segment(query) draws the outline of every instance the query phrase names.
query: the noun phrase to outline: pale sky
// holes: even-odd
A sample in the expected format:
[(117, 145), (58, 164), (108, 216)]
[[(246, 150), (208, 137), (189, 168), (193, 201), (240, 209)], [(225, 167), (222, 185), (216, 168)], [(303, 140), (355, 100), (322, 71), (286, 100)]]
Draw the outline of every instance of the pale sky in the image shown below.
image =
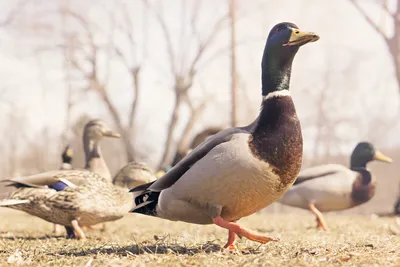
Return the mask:
[[(310, 125), (316, 112), (314, 97), (319, 93), (328, 70), (330, 83), (328, 95), (332, 98), (332, 117), (357, 117), (365, 126), (373, 119), (394, 117), (399, 105), (399, 94), (390, 57), (383, 41), (358, 13), (348, 0), (304, 0), (300, 1), (286, 0), (238, 0), (239, 13), (245, 13), (237, 23), (238, 57), (238, 67), (241, 95), (239, 104), (241, 124), (246, 124), (256, 117), (260, 102), (260, 63), (266, 37), (274, 24), (284, 21), (294, 22), (303, 30), (316, 32), (321, 37), (319, 41), (301, 48), (295, 59), (291, 83), (291, 89), (302, 125)], [(8, 88), (6, 99), (14, 104), (21, 114), (26, 114), (31, 136), (40, 131), (45, 125), (49, 126), (52, 133), (58, 135), (64, 130), (66, 93), (62, 67), (62, 58), (55, 52), (48, 52), (36, 57), (32, 51), (37, 43), (54, 46), (59, 35), (57, 23), (51, 18), (56, 33), (44, 39), (18, 30), (0, 30), (0, 68), (1, 88)], [(138, 1), (132, 1), (129, 10), (138, 32), (140, 45), (146, 38), (149, 57), (145, 62), (141, 85), (143, 89), (138, 117), (139, 137), (137, 141), (153, 146), (156, 151), (160, 151), (164, 141), (166, 129), (173, 103), (173, 95), (170, 90), (173, 81), (169, 71), (168, 58), (166, 54), (164, 38), (151, 13), (147, 23), (148, 31), (146, 35), (140, 32), (143, 21), (143, 12)], [(230, 83), (228, 54), (224, 52), (203, 68), (194, 85), (194, 96), (202, 96), (204, 89), (213, 100), (195, 130), (211, 125), (229, 125), (229, 91)], [(109, 92), (121, 113), (127, 114), (131, 97), (130, 80), (121, 64), (116, 61), (111, 64)], [(182, 17), (181, 3), (185, 2), (190, 9), (195, 1), (168, 0), (163, 2), (166, 20), (177, 52), (182, 52), (180, 33), (188, 29), (181, 25), (187, 25), (188, 20)], [(100, 1), (99, 5), (89, 1), (70, 0), (71, 5), (102, 28), (109, 29), (104, 10), (113, 10), (112, 1)], [(75, 119), (84, 113), (112, 122), (101, 102), (93, 93), (74, 96), (81, 101), (74, 108), (73, 115)], [(199, 13), (201, 32), (206, 33), (210, 31), (210, 25), (227, 10), (227, 1), (204, 0)], [(334, 130), (349, 141), (339, 148), (346, 151), (354, 147), (355, 143), (368, 138), (364, 130), (347, 124)], [(390, 25), (389, 20), (384, 18), (374, 2), (365, 0), (363, 7), (383, 25)], [(398, 124), (379, 143), (383, 146), (398, 145)], [(220, 34), (206, 59), (230, 41), (226, 30)], [(312, 126), (304, 129), (305, 150), (311, 150), (314, 133)], [(51, 17), (51, 5), (41, 1), (36, 10)], [(0, 13), (5, 13), (14, 0), (0, 0)], [(189, 46), (188, 57), (193, 50), (194, 40), (188, 37), (183, 39)], [(9, 108), (4, 106), (0, 110), (2, 121), (8, 116)], [(127, 41), (117, 37), (116, 41), (123, 47), (127, 47)], [(101, 43), (105, 38), (99, 34), (95, 39)], [(28, 17), (24, 23), (32, 24)], [(103, 66), (100, 71), (107, 71)]]

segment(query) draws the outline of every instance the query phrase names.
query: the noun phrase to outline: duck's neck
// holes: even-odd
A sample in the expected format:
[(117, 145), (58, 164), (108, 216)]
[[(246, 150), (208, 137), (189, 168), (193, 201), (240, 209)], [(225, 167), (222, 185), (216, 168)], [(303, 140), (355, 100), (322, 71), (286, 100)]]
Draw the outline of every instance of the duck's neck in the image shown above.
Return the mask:
[(99, 143), (99, 141), (96, 141), (91, 139), (86, 136), (84, 136), (83, 143), (84, 143), (85, 161), (85, 169), (87, 169), (100, 175), (105, 178), (109, 180), (111, 180), (111, 174), (102, 156), (101, 149)]
[(366, 185), (370, 184), (372, 180), (372, 176), (370, 171), (364, 167), (355, 167), (350, 170), (352, 170), (359, 173), (361, 177), (361, 183), (362, 185)]
[(284, 61), (285, 64), (276, 60), (274, 55), (269, 59), (265, 51), (262, 66), (262, 85), (263, 99), (260, 114), (257, 122), (252, 131), (252, 137), (250, 143), (251, 150), (256, 157), (278, 168), (278, 172), (283, 184), (289, 184), (293, 182), (301, 167), (302, 157), (302, 148), (303, 144), (300, 123), (297, 116), (294, 104), (289, 91), (290, 74), (292, 59)]
[[(262, 92), (264, 97), (271, 93), (285, 90), (289, 90), (290, 81), (291, 75), (291, 67), (292, 61), (288, 62), (285, 66), (280, 66), (275, 62), (274, 61), (261, 64), (263, 68), (262, 73)], [(266, 64), (265, 68), (264, 64)]]
[(290, 81), (291, 75), (291, 70), (294, 57), (298, 50), (298, 47), (289, 47), (284, 50), (280, 49), (274, 49), (274, 47), (269, 47), (268, 42), (264, 50), (261, 67), (262, 67), (262, 94), (264, 97), (273, 92), (278, 91), (285, 90), (289, 90)]
[(358, 157), (353, 157), (352, 155), (350, 162), (350, 167), (351, 169), (360, 168), (367, 168), (367, 166), (366, 166), (368, 162), (363, 159), (362, 159)]
[(72, 164), (72, 158), (70, 157), (63, 157), (62, 163), (63, 162), (65, 164), (73, 165)]
[(98, 141), (95, 141), (89, 138), (84, 138), (83, 143), (84, 141), (84, 150), (85, 154), (86, 164), (88, 164), (91, 159), (97, 158), (101, 158), (102, 156), (100, 147)]
[(296, 112), (293, 101), (292, 101), (289, 90), (291, 74), (291, 69), (294, 56), (297, 50), (291, 51), (292, 53), (285, 54), (270, 50), (267, 45), (264, 51), (262, 62), (262, 92), (263, 100), (261, 105), (261, 109), (258, 121), (253, 134), (257, 136), (261, 135), (265, 135), (266, 132), (274, 130), (274, 128), (282, 125), (281, 119), (287, 119), (287, 117), (296, 116)]

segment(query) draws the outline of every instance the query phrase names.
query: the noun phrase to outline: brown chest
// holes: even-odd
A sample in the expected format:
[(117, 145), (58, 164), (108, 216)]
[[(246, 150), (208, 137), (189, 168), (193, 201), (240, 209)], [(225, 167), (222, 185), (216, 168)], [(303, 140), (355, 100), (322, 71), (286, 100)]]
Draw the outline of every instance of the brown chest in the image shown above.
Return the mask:
[(271, 103), (264, 103), (263, 109), (258, 124), (249, 140), (249, 145), (252, 152), (256, 157), (268, 163), (273, 167), (273, 171), (279, 176), (282, 184), (282, 191), (294, 182), (301, 168), (302, 160), (303, 142), (300, 122), (297, 116), (294, 105), (290, 97), (282, 97), (276, 99)]
[(353, 184), (352, 189), (351, 198), (353, 203), (353, 207), (359, 205), (368, 201), (375, 195), (376, 189), (376, 182), (372, 180), (371, 180), (367, 183), (363, 182), (365, 179), (362, 174), (359, 174)]

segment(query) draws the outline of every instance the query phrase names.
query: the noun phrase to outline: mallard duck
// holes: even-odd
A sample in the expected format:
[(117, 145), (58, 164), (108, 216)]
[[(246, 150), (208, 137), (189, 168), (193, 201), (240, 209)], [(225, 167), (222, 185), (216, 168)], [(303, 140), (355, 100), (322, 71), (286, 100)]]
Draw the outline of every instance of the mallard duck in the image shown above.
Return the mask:
[[(91, 171), (100, 175), (105, 178), (111, 182), (112, 179), (111, 174), (105, 161), (102, 155), (100, 146), (100, 142), (104, 137), (108, 137), (119, 138), (120, 134), (111, 130), (107, 124), (103, 121), (99, 119), (93, 119), (86, 123), (83, 132), (83, 146), (85, 157), (85, 169)], [(102, 230), (106, 229), (106, 225), (102, 225)], [(72, 150), (66, 148), (66, 153), (70, 150), (72, 154)], [(65, 169), (72, 166), (67, 164)], [(67, 154), (65, 156), (67, 161), (68, 156)], [(53, 230), (57, 232), (55, 227)], [(64, 188), (59, 188), (60, 191)]]
[(147, 183), (154, 181), (156, 177), (152, 170), (144, 163), (138, 162), (130, 162), (119, 171), (115, 176), (112, 183), (121, 187), (131, 188)]
[(202, 143), (163, 176), (155, 181), (132, 189), (135, 205), (131, 212), (139, 213), (176, 221), (182, 221), (198, 224), (215, 224), (229, 231), (228, 241), (224, 248), (235, 249), (236, 235), (261, 243), (279, 240), (276, 238), (263, 235), (248, 230), (236, 223), (240, 218), (248, 216), (264, 208), (280, 198), (292, 184), (300, 171), (302, 159), (302, 136), (300, 124), (289, 90), (292, 62), (300, 46), (320, 39), (313, 33), (300, 31), (294, 23), (280, 23), (273, 27), (268, 36), (262, 60), (262, 101), (260, 115), (249, 126), (225, 129)]
[[(99, 119), (95, 119), (90, 121), (85, 125), (84, 129), (83, 138), (83, 142), (85, 157), (85, 169), (91, 171), (100, 175), (105, 178), (112, 183), (112, 177), (109, 169), (102, 155), (100, 145), (100, 141), (105, 137), (120, 138), (120, 134), (111, 130), (105, 122)], [(103, 224), (100, 229), (102, 231), (106, 231), (106, 226), (107, 225)], [(90, 226), (89, 228), (93, 230)]]
[(306, 169), (301, 172), (294, 184), (284, 196), (279, 201), (280, 203), (291, 206), (310, 210), (316, 217), (318, 227), (326, 231), (328, 228), (321, 212), (345, 210), (369, 201), (375, 195), (376, 182), (371, 172), (367, 169), (366, 164), (374, 160), (391, 163), (391, 159), (375, 149), (371, 143), (365, 142), (359, 142), (351, 154), (350, 164), (350, 168), (337, 164), (330, 164), (322, 165)]
[[(10, 182), (9, 186), (13, 186), (18, 189), (13, 193), (9, 199), (0, 202), (0, 206), (4, 206), (21, 210), (51, 222), (51, 216), (45, 212), (50, 212), (60, 213), (60, 210), (65, 210), (66, 214), (73, 214), (76, 207), (84, 209), (89, 205), (89, 202), (79, 203), (75, 203), (71, 206), (66, 202), (55, 203), (58, 209), (57, 211), (54, 207), (41, 203), (48, 198), (53, 198), (53, 195), (58, 196), (55, 192), (61, 192), (66, 189), (70, 190), (78, 186), (84, 185), (87, 182), (81, 178), (88, 177), (92, 180), (100, 177), (98, 185), (91, 181), (89, 185), (103, 187), (101, 190), (106, 197), (110, 197), (112, 192), (108, 193), (109, 189), (114, 187), (111, 182), (111, 176), (107, 166), (101, 154), (99, 143), (104, 137), (119, 137), (120, 135), (112, 130), (101, 120), (96, 119), (88, 122), (84, 127), (83, 140), (86, 162), (85, 167), (89, 172), (78, 171), (69, 173), (64, 170), (49, 172), (32, 176), (4, 180), (1, 182)], [(72, 226), (64, 222), (59, 224), (65, 225), (68, 237), (75, 237), (74, 230)], [(94, 217), (92, 222), (98, 221), (95, 224), (108, 221), (101, 218), (107, 217), (109, 213), (104, 212), (98, 214), (98, 220)], [(71, 150), (68, 147), (63, 154), (63, 159), (72, 158)], [(84, 238), (83, 232), (80, 228), (77, 238)], [(111, 201), (106, 198), (101, 205), (105, 205)], [(93, 225), (83, 222), (83, 226), (88, 226)], [(109, 185), (105, 187), (103, 186), (105, 180)], [(91, 193), (90, 190), (97, 190), (94, 188), (89, 190), (83, 189)], [(88, 195), (88, 200), (93, 199)], [(95, 212), (99, 209), (92, 209)], [(92, 172), (99, 175), (90, 174)], [(66, 167), (63, 163), (63, 168)]]
[[(67, 237), (72, 238), (85, 239), (85, 235), (81, 227), (94, 225), (100, 223), (119, 219), (126, 215), (132, 207), (132, 197), (126, 188), (117, 187), (104, 178), (97, 174), (86, 170), (58, 170), (25, 177), (16, 178), (5, 180), (11, 186), (18, 188), (11, 196), (10, 199), (0, 201), (0, 206), (21, 210), (50, 222), (65, 226), (67, 231)], [(56, 190), (59, 188), (63, 188), (63, 190)]]
[(102, 156), (100, 145), (100, 141), (105, 137), (120, 138), (120, 134), (111, 130), (104, 121), (97, 119), (89, 121), (84, 128), (83, 138), (83, 142), (85, 157), (85, 169), (96, 173), (107, 179), (108, 181), (112, 182), (112, 177), (107, 165)]

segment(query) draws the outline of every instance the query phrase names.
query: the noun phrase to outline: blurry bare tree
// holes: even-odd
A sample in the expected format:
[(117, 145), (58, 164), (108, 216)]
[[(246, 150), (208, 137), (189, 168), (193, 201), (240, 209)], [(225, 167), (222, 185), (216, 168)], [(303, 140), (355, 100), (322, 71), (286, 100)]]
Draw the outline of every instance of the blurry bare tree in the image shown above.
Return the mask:
[[(2, 137), (8, 141), (2, 145), (2, 152), (7, 160), (3, 166), (3, 178), (29, 173), (47, 170), (54, 165), (55, 161), (50, 159), (42, 150), (49, 145), (46, 143), (52, 143), (53, 140), (43, 139), (43, 132), (38, 133), (31, 140), (28, 138), (29, 130), (29, 124), (26, 119), (26, 115), (23, 109), (18, 108), (13, 105), (8, 105), (7, 120), (3, 122), (7, 130)], [(24, 147), (21, 146), (22, 140), (24, 140)]]
[[(105, 9), (104, 11), (106, 15), (104, 19), (108, 21), (110, 26), (108, 30), (100, 27), (98, 23), (91, 21), (89, 17), (69, 7), (65, 4), (61, 6), (60, 11), (61, 16), (71, 20), (79, 25), (82, 31), (72, 32), (65, 33), (64, 54), (69, 63), (74, 70), (80, 73), (87, 83), (86, 90), (95, 92), (105, 104), (118, 130), (121, 134), (124, 145), (127, 161), (131, 161), (135, 160), (135, 149), (134, 145), (135, 133), (135, 122), (138, 104), (140, 97), (140, 76), (142, 67), (147, 55), (146, 49), (147, 43), (145, 38), (138, 42), (132, 19), (133, 15), (129, 13), (130, 8), (128, 8), (126, 2), (118, 1), (115, 9), (109, 11)], [(132, 99), (129, 113), (127, 117), (126, 124), (116, 105), (111, 99), (109, 90), (110, 68), (111, 62), (115, 57), (122, 63), (131, 79), (131, 85)], [(120, 47), (115, 37), (124, 38), (129, 44), (129, 48)], [(106, 43), (98, 41), (95, 36), (102, 35)], [(142, 32), (146, 32), (146, 23), (142, 23), (144, 28)], [(100, 71), (100, 67), (105, 67), (106, 71)], [(69, 108), (71, 108), (72, 103), (69, 103)], [(143, 18), (147, 19), (145, 13)], [(83, 32), (83, 35), (78, 33)]]
[(171, 164), (173, 166), (175, 165), (182, 159), (186, 156), (190, 149), (194, 149), (204, 141), (210, 136), (214, 135), (220, 131), (224, 130), (223, 129), (222, 127), (208, 127), (203, 130), (196, 135), (192, 140), (189, 147), (184, 151), (182, 151), (178, 149), (175, 154), (174, 158)]
[[(162, 45), (167, 58), (168, 72), (173, 79), (172, 87), (175, 100), (167, 128), (166, 140), (159, 166), (164, 167), (170, 163), (172, 154), (175, 150), (183, 152), (188, 149), (193, 130), (201, 117), (206, 106), (211, 100), (204, 89), (202, 82), (196, 79), (201, 71), (218, 57), (230, 51), (230, 45), (226, 41), (226, 47), (217, 47), (216, 41), (224, 30), (228, 30), (229, 20), (228, 1), (224, 5), (222, 14), (211, 21), (208, 17), (209, 6), (201, 1), (181, 1), (174, 5), (181, 8), (182, 16), (178, 19), (180, 31), (176, 39), (174, 35), (177, 29), (171, 23), (170, 16), (164, 14), (163, 1), (141, 1), (135, 2), (120, 0), (110, 3), (106, 1), (92, 1), (82, 2), (66, 0), (60, 0), (53, 2), (42, 3), (40, 8), (31, 1), (25, 0), (31, 4), (19, 15), (18, 25), (23, 33), (30, 32), (28, 40), (43, 38), (38, 43), (36, 52), (54, 52), (55, 47), (63, 58), (64, 80), (67, 92), (64, 143), (72, 139), (71, 132), (72, 109), (75, 102), (74, 96), (82, 92), (92, 92), (103, 102), (118, 131), (121, 133), (126, 160), (132, 161), (143, 156), (144, 147), (134, 147), (137, 140), (137, 113), (142, 90), (141, 81), (144, 65), (153, 58), (147, 53), (148, 39), (148, 14), (153, 14), (151, 22), (155, 21), (159, 25), (165, 41)], [(115, 91), (111, 85), (116, 64), (123, 67), (131, 82), (128, 90), (121, 88), (124, 93), (129, 93), (130, 101), (129, 110), (124, 111), (116, 104)], [(93, 8), (95, 15), (87, 15), (87, 8)], [(249, 14), (253, 10), (243, 10)], [(51, 37), (54, 42), (47, 42)], [(98, 22), (99, 14), (102, 20)]]
[(236, 0), (229, 0), (229, 6), (230, 28), (231, 40), (230, 44), (231, 56), (231, 104), (232, 108), (231, 113), (231, 127), (238, 127), (238, 109), (237, 105), (238, 93), (238, 82), (236, 62), (236, 11), (237, 7)]
[[(379, 132), (375, 130), (384, 124), (389, 126), (389, 121), (392, 121), (392, 117), (381, 118), (381, 110), (377, 110), (375, 101), (372, 108), (365, 98), (360, 96), (365, 95), (365, 88), (359, 91), (355, 88), (360, 88), (359, 84), (359, 77), (364, 75), (360, 70), (359, 64), (362, 62), (363, 53), (351, 50), (345, 52), (348, 54), (349, 59), (347, 63), (342, 61), (340, 56), (328, 48), (326, 52), (325, 68), (321, 70), (320, 77), (315, 84), (308, 86), (302, 90), (301, 95), (313, 103), (314, 109), (308, 109), (307, 114), (302, 121), (303, 129), (309, 139), (307, 142), (312, 145), (312, 150), (304, 161), (306, 166), (316, 165), (326, 162), (331, 162), (335, 154), (348, 152), (347, 150), (341, 151), (341, 146), (347, 147), (354, 145), (354, 141), (373, 140), (374, 133)], [(372, 123), (369, 119), (379, 116), (381, 123)], [(379, 88), (374, 83), (370, 88)], [(337, 60), (341, 60), (341, 64), (337, 64)], [(380, 144), (377, 139), (376, 144)]]
[(391, 55), (395, 70), (399, 90), (400, 92), (400, 0), (395, 0), (396, 4), (394, 9), (392, 10), (389, 6), (388, 0), (380, 0), (376, 1), (378, 6), (380, 7), (385, 16), (387, 16), (390, 18), (393, 29), (393, 34), (388, 34), (382, 26), (377, 22), (361, 7), (360, 2), (363, 1), (351, 0), (350, 1), (355, 7), (372, 28), (383, 38)]
[[(147, 8), (153, 12), (160, 26), (166, 42), (170, 71), (174, 78), (173, 91), (175, 96), (175, 100), (173, 109), (168, 126), (167, 134), (164, 151), (159, 164), (159, 168), (165, 168), (171, 161), (174, 145), (174, 138), (180, 118), (181, 106), (186, 105), (189, 109), (189, 117), (185, 125), (177, 144), (177, 150), (182, 152), (188, 149), (191, 133), (195, 124), (200, 117), (206, 105), (210, 98), (205, 96), (202, 101), (196, 105), (190, 95), (196, 75), (198, 74), (200, 62), (206, 57), (215, 40), (222, 30), (229, 18), (229, 13), (224, 14), (211, 26), (207, 30), (203, 29), (199, 29), (200, 12), (202, 9), (202, 1), (195, 1), (190, 10), (188, 9), (186, 1), (181, 1), (181, 28), (178, 45), (174, 45), (169, 28), (163, 13), (163, 1), (158, 1), (157, 4), (153, 4), (146, 0), (143, 1)], [(190, 30), (190, 39), (194, 39), (196, 43), (196, 50), (192, 53), (188, 53), (190, 42), (184, 40), (188, 38), (187, 33), (187, 25)], [(187, 12), (189, 12), (189, 24), (185, 21)]]
[[(63, 53), (64, 62), (63, 63), (64, 77), (64, 81), (67, 88), (67, 97), (66, 110), (65, 127), (64, 132), (62, 136), (62, 143), (63, 141), (62, 147), (63, 147), (70, 143), (71, 136), (72, 132), (70, 128), (73, 105), (74, 105), (73, 100), (73, 94), (74, 90), (72, 82), (72, 67), (69, 59), (68, 58), (71, 53), (69, 46), (64, 46)], [(64, 44), (68, 43), (69, 33), (68, 35), (68, 30), (67, 17), (65, 13), (61, 13), (61, 29), (62, 41)], [(61, 4), (61, 11), (69, 9), (69, 0), (64, 0)]]
[(29, 0), (21, 0), (16, 3), (16, 4), (7, 14), (1, 21), (0, 19), (0, 27), (5, 27), (11, 24), (17, 15), (20, 10), (21, 9), (27, 4)]

